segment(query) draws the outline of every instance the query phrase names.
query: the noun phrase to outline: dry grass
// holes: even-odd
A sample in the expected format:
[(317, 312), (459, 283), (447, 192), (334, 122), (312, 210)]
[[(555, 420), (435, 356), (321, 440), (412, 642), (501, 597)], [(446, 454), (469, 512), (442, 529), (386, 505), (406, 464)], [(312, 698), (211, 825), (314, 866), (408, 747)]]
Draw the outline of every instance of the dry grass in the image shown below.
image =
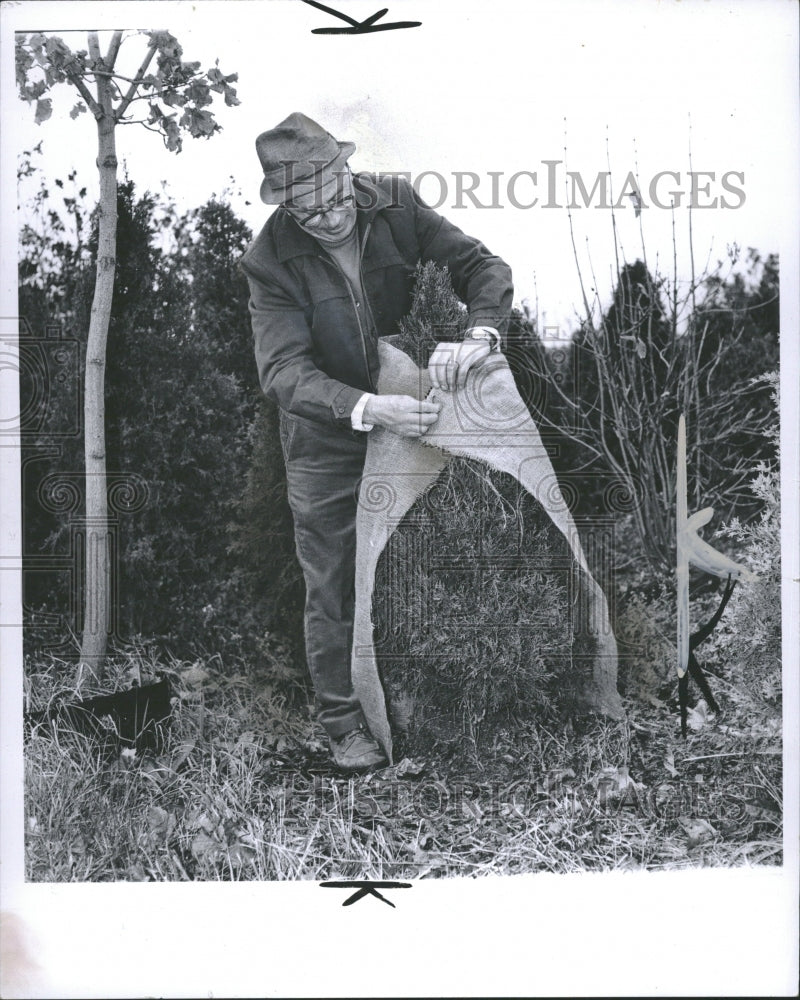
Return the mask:
[[(331, 769), (322, 736), (311, 722), (310, 706), (291, 705), (267, 673), (219, 660), (161, 663), (143, 648), (133, 648), (119, 659), (105, 688), (125, 687), (134, 675), (145, 683), (157, 669), (171, 677), (176, 693), (172, 731), (162, 754), (107, 753), (93, 741), (63, 727), (29, 732), (26, 743), (27, 878), (32, 881), (257, 880), (356, 878), (413, 878), (591, 870), (660, 869), (781, 863), (781, 736), (777, 717), (745, 708), (734, 681), (715, 681), (725, 715), (716, 720), (703, 716), (702, 706), (690, 717), (695, 728), (684, 743), (674, 706), (655, 707), (628, 700), (628, 723), (612, 724), (597, 719), (544, 727), (528, 723), (497, 734), (478, 759), (470, 743), (450, 755), (402, 761), (393, 768), (356, 778), (341, 778)], [(29, 708), (38, 709), (75, 691), (74, 670), (63, 662), (29, 663), (25, 690)]]

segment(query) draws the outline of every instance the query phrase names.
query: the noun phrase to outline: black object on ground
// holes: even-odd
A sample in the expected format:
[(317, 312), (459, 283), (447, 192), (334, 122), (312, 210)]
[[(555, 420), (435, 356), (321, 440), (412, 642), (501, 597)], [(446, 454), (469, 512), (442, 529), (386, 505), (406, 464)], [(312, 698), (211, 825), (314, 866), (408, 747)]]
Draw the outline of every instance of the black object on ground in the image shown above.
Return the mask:
[(32, 726), (38, 726), (45, 730), (49, 728), (48, 723), (53, 722), (68, 726), (86, 736), (95, 737), (119, 749), (151, 750), (158, 751), (163, 749), (166, 730), (171, 720), (171, 687), (167, 678), (157, 682), (142, 686), (135, 686), (127, 690), (94, 697), (70, 704), (61, 703), (39, 712), (26, 713), (25, 720)]

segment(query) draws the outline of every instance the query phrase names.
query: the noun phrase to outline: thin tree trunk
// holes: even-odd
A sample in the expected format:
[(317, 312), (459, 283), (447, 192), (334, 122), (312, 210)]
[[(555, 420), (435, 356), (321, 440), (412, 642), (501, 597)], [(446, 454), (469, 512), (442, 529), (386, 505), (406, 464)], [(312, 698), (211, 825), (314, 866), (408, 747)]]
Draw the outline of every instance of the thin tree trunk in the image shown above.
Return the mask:
[(115, 145), (115, 121), (108, 78), (97, 76), (98, 100), (102, 113), (98, 118), (98, 165), (100, 182), (99, 225), (96, 277), (86, 352), (84, 414), (86, 505), (84, 608), (81, 661), (97, 675), (101, 672), (110, 626), (111, 557), (106, 482), (105, 421), (104, 401), (106, 348), (113, 296), (116, 259), (117, 205), (117, 163)]

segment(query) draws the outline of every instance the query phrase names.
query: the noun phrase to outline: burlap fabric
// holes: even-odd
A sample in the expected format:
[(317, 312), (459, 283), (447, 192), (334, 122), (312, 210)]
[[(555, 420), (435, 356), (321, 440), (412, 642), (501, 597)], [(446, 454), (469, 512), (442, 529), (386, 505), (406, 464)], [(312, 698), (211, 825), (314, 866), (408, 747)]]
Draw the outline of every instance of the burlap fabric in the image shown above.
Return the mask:
[(617, 646), (610, 623), (605, 595), (589, 571), (573, 518), (559, 491), (551, 489), (556, 476), (538, 431), (518, 391), (506, 359), (498, 353), (469, 375), (465, 388), (455, 391), (431, 390), (430, 378), (403, 352), (382, 341), (378, 344), (381, 367), (378, 392), (436, 399), (443, 405), (435, 426), (420, 439), (404, 438), (378, 427), (370, 433), (357, 513), (356, 590), (352, 666), (353, 684), (371, 730), (391, 759), (392, 741), (385, 698), (376, 663), (371, 613), (376, 567), (389, 538), (413, 503), (432, 485), (453, 456), (477, 459), (516, 478), (541, 504), (567, 540), (581, 576), (586, 603), (585, 626), (597, 642), (587, 700), (594, 710), (618, 719), (624, 714), (617, 688)]

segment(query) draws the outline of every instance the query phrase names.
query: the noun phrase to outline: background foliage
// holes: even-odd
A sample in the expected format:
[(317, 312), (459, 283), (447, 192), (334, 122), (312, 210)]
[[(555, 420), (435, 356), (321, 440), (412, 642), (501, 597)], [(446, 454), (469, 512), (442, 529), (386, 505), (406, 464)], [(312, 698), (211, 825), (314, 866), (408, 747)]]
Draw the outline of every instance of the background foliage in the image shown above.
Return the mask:
[[(293, 690), (304, 687), (302, 628), (303, 585), (295, 555), (274, 411), (257, 386), (244, 278), (236, 263), (252, 235), (222, 195), (193, 210), (181, 213), (166, 194), (140, 193), (129, 178), (119, 188), (119, 247), (107, 371), (108, 468), (119, 473), (138, 475), (146, 485), (146, 501), (119, 519), (119, 578), (116, 592), (118, 641), (140, 635), (177, 654), (240, 652), (267, 666)], [(577, 516), (602, 514), (615, 523), (611, 603), (623, 625), (629, 608), (650, 608), (647, 629), (671, 640), (670, 615), (655, 608), (671, 599), (663, 567), (670, 557), (663, 539), (648, 566), (635, 512), (637, 483), (648, 473), (647, 433), (627, 427), (642, 461), (626, 482), (617, 469), (619, 426), (602, 414), (597, 400), (623, 391), (622, 375), (645, 402), (660, 399), (659, 421), (667, 461), (662, 484), (672, 475), (670, 428), (681, 405), (686, 366), (706, 377), (691, 384), (694, 412), (701, 416), (690, 479), (695, 496), (716, 506), (715, 526), (731, 522), (726, 542), (779, 546), (775, 438), (777, 416), (764, 373), (777, 368), (778, 259), (750, 251), (738, 268), (717, 269), (698, 282), (685, 336), (677, 331), (671, 289), (640, 261), (622, 267), (609, 307), (557, 351), (542, 348), (534, 316), (513, 312), (507, 353), (521, 393), (541, 425), (565, 494)], [(20, 311), (29, 348), (34, 355), (55, 334), (76, 346), (57, 379), (49, 381), (47, 410), (24, 442), (24, 519), (26, 641), (30, 652), (48, 645), (66, 652), (64, 637), (80, 626), (62, 572), (33, 571), (37, 557), (66, 558), (79, 504), (61, 512), (41, 502), (42, 484), (50, 475), (73, 480), (80, 491), (81, 440), (56, 436), (76, 407), (96, 248), (96, 217), (76, 174), (36, 188), (38, 148), (21, 159), (20, 175), (29, 191), (20, 238)], [(523, 504), (512, 485), (465, 462), (454, 462), (437, 495), (449, 494), (459, 511), (452, 555), (485, 524), (514, 525), (529, 562), (555, 551), (546, 518)], [(431, 344), (463, 323), (463, 312), (434, 279), (420, 285), (417, 303), (402, 332), (402, 346), (424, 363)], [(535, 578), (521, 577), (507, 606), (508, 620), (525, 620), (525, 595), (534, 592), (548, 608), (564, 598), (542, 586)], [(429, 507), (409, 514), (418, 526), (447, 534), (446, 519)], [(453, 581), (448, 599), (468, 614), (480, 589), (459, 593), (464, 581)], [(508, 690), (493, 690), (490, 701), (501, 714), (521, 693), (511, 678)], [(672, 496), (654, 493), (651, 518), (671, 519)], [(36, 396), (36, 378), (29, 366), (22, 372), (22, 399)], [(401, 631), (397, 598), (389, 594), (388, 633)], [(547, 701), (545, 660), (532, 684), (542, 705)], [(774, 616), (761, 615), (779, 662)], [(483, 645), (460, 663), (486, 659)], [(467, 509), (478, 485), (483, 508)], [(609, 441), (607, 452), (595, 446), (601, 434)], [(519, 651), (501, 649), (509, 664)], [(521, 662), (539, 662), (531, 648)], [(588, 545), (590, 563), (603, 556)], [(474, 586), (495, 594), (484, 578)], [(418, 634), (406, 651), (426, 641)]]
[[(532, 315), (514, 311), (506, 352), (519, 388), (540, 426), (595, 574), (606, 585), (621, 653), (620, 686), (629, 715), (623, 724), (561, 716), (565, 679), (579, 679), (580, 643), (570, 643), (560, 535), (519, 485), (472, 462), (455, 461), (409, 514), (382, 557), (373, 611), (380, 667), (391, 691), (416, 694), (412, 732), (425, 755), (355, 780), (332, 773), (326, 748), (312, 722), (302, 643), (303, 584), (295, 555), (275, 413), (256, 386), (245, 282), (235, 264), (251, 235), (222, 196), (184, 213), (165, 194), (140, 193), (128, 179), (119, 188), (120, 237), (106, 389), (110, 471), (138, 479), (141, 502), (118, 514), (117, 630), (107, 683), (116, 691), (165, 674), (176, 692), (172, 730), (163, 754), (107, 757), (70, 726), (32, 727), (26, 738), (26, 877), (33, 881), (384, 878), (781, 863), (781, 755), (780, 510), (777, 397), (777, 259), (752, 253), (725, 275), (720, 269), (699, 279), (677, 338), (670, 288), (638, 261), (621, 267), (610, 305), (581, 324), (569, 342), (543, 347)], [(42, 710), (74, 697), (80, 608), (71, 604), (68, 565), (81, 511), (80, 389), (96, 241), (96, 217), (76, 174), (45, 185), (33, 150), (19, 165), (24, 191), (19, 271), (22, 354), (26, 708)], [(717, 506), (715, 543), (760, 574), (757, 585), (739, 588), (701, 658), (723, 712), (712, 726), (703, 700), (693, 703), (687, 742), (679, 737), (674, 691), (675, 587), (657, 545), (648, 559), (633, 507), (649, 453), (628, 426), (628, 453), (644, 460), (620, 476), (615, 424), (598, 420), (597, 399), (634, 390), (668, 395), (662, 413), (678, 410), (677, 378), (688, 357), (710, 380), (691, 379), (696, 449), (690, 475), (694, 499)], [(430, 344), (464, 321), (441, 273), (428, 272), (400, 342), (422, 364)], [(718, 600), (712, 580), (694, 578), (693, 623), (706, 619)], [(586, 528), (599, 518), (611, 528), (608, 546), (588, 546)], [(672, 497), (653, 492), (650, 516), (672, 518)], [(418, 562), (419, 545), (433, 534), (437, 566)], [(668, 419), (658, 437), (669, 455)], [(641, 362), (655, 367), (643, 382)]]

